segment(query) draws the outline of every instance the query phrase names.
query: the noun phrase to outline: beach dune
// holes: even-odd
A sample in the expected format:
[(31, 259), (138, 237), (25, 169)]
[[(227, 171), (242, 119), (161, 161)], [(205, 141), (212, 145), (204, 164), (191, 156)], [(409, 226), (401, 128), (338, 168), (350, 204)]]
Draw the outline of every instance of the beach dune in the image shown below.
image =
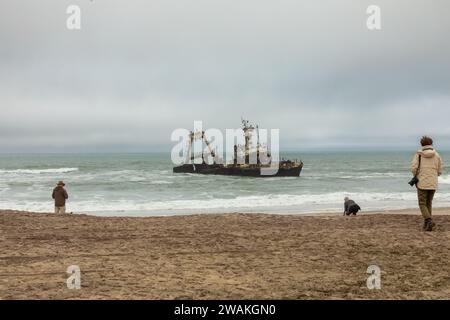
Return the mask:
[[(344, 217), (330, 214), (313, 216), (296, 215), (238, 214), (209, 214), (161, 217), (100, 217), (84, 215), (60, 215), (0, 210), (0, 299), (450, 299), (450, 209), (435, 210), (436, 231), (429, 233), (421, 231), (422, 218), (416, 210), (405, 210), (397, 212), (364, 214), (354, 217)], [(72, 265), (79, 266), (81, 271), (81, 289), (67, 289), (67, 268)], [(367, 267), (377, 265), (381, 270), (381, 289), (367, 289)]]

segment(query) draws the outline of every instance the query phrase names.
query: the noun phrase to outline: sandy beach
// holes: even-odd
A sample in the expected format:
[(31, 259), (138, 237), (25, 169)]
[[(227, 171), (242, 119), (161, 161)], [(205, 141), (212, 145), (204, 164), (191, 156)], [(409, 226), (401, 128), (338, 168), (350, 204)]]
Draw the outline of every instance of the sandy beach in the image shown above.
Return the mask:
[[(374, 212), (354, 217), (343, 217), (339, 214), (310, 215), (222, 214), (135, 218), (131, 217), (100, 217), (84, 215), (62, 215), (20, 212), (8, 210), (0, 211), (0, 299), (450, 299), (450, 209), (437, 209), (435, 213), (436, 231), (429, 233), (421, 231), (422, 219), (417, 210)], [(71, 265), (78, 265), (81, 270), (81, 290), (69, 290), (66, 285), (66, 268)], [(368, 275), (366, 271), (369, 264), (381, 267), (381, 290), (369, 290), (366, 285)]]

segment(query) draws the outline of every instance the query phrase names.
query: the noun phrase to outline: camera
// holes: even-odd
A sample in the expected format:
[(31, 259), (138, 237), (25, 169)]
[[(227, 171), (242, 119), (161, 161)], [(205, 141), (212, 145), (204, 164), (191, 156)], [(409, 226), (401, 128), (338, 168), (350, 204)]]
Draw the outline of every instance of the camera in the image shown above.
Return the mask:
[(414, 176), (408, 183), (411, 187), (416, 186), (419, 181), (420, 180), (416, 177), (418, 176)]

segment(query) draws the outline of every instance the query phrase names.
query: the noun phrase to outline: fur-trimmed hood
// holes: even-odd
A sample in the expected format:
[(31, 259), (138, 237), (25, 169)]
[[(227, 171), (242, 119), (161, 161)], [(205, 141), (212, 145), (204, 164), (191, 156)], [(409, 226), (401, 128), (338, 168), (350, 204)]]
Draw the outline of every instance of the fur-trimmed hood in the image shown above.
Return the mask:
[(436, 156), (437, 154), (436, 150), (431, 146), (425, 146), (423, 147), (417, 151), (417, 153), (425, 158), (431, 158)]

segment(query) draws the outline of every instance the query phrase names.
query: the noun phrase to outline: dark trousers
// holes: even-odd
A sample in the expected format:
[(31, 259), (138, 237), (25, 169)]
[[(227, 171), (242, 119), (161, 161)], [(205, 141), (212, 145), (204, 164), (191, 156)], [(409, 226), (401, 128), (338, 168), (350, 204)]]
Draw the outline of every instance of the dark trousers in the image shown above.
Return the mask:
[(432, 218), (432, 203), (436, 190), (429, 190), (417, 189), (418, 193), (418, 199), (419, 207), (421, 211), (423, 218), (426, 219)]

